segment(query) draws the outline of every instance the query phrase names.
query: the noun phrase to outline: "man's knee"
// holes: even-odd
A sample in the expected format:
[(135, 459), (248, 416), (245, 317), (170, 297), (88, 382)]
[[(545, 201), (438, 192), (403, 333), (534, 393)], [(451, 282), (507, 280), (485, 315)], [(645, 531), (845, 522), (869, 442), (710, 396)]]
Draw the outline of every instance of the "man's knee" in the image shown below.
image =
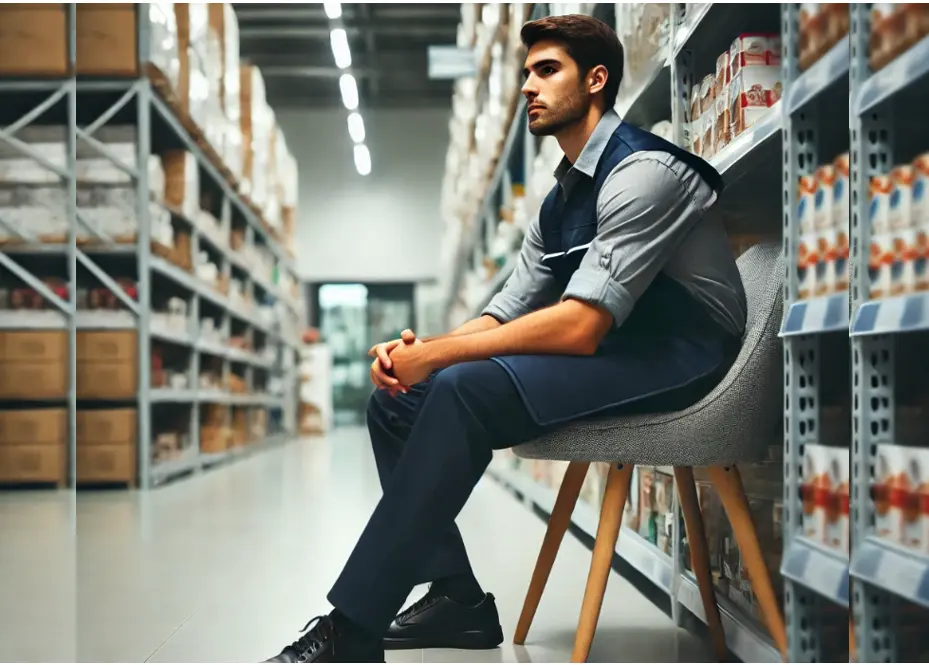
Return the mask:
[[(449, 367), (438, 373), (433, 380), (432, 391), (438, 393), (463, 405), (470, 405), (476, 402), (484, 402), (488, 396), (487, 390), (493, 382), (501, 379), (508, 380), (504, 370), (491, 359), (457, 364)], [(502, 378), (499, 373), (504, 373)]]

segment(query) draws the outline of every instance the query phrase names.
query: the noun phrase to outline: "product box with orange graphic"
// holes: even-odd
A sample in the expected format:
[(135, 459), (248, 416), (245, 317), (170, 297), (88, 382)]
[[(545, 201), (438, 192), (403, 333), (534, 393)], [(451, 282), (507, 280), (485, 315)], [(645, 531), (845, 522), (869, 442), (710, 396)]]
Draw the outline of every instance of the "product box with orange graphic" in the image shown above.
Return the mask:
[(803, 476), (801, 482), (801, 493), (803, 513), (802, 526), (804, 536), (817, 543), (826, 544), (830, 541), (831, 526), (836, 520), (836, 489), (838, 485), (834, 451), (832, 447), (815, 444), (804, 445)]
[(916, 291), (915, 276), (916, 236), (913, 221), (913, 195), (914, 169), (912, 165), (901, 165), (892, 170), (890, 176), (893, 183), (893, 191), (890, 198), (889, 223), (894, 249), (894, 261), (892, 271), (892, 295), (912, 293)]
[(834, 268), (834, 276), (836, 292), (847, 292), (849, 287), (850, 221), (849, 192), (849, 153), (843, 153), (834, 160), (835, 179), (832, 187), (833, 201), (832, 209), (833, 221), (836, 237), (836, 254)]
[(797, 198), (797, 217), (799, 232), (799, 239), (797, 253), (798, 298), (802, 300), (810, 298), (815, 294), (818, 257), (818, 241), (815, 224), (816, 195), (818, 187), (815, 176), (804, 176), (799, 179)]
[(879, 299), (889, 297), (894, 290), (893, 283), (894, 244), (890, 226), (890, 218), (891, 200), (894, 189), (893, 181), (889, 175), (881, 175), (872, 177), (870, 185), (869, 223), (870, 231), (869, 266), (869, 299)]
[(914, 273), (916, 290), (921, 291), (929, 290), (929, 153), (925, 153), (914, 160), (914, 177), (912, 191), (913, 200), (912, 205), (913, 224), (915, 239)]
[(821, 296), (836, 292), (836, 258), (838, 254), (838, 240), (834, 223), (833, 209), (836, 172), (832, 164), (819, 166), (815, 175), (817, 189), (814, 197), (813, 219), (817, 241), (817, 262), (815, 286), (815, 294)]
[(874, 498), (876, 534), (880, 537), (901, 545), (906, 542), (906, 509), (911, 500), (913, 488), (913, 480), (910, 475), (909, 460), (912, 448), (890, 444), (880, 444), (877, 449), (875, 464), (875, 481), (872, 489)]

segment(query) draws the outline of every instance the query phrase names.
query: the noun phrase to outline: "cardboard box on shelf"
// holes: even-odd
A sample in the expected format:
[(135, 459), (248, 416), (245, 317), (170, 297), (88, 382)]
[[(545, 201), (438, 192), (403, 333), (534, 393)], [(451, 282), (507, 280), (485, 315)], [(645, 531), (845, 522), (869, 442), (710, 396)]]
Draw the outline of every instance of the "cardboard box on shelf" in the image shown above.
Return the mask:
[(0, 5), (0, 75), (31, 76), (65, 76), (69, 69), (67, 46), (68, 42), (67, 31), (66, 5), (60, 3), (36, 4), (17, 3)]
[(66, 456), (65, 444), (58, 445), (36, 444), (16, 444), (0, 446), (0, 483), (8, 484), (13, 483), (52, 483), (63, 486), (66, 481)]
[(125, 444), (95, 444), (78, 446), (76, 456), (77, 480), (78, 484), (99, 483), (123, 483), (131, 486), (135, 484), (137, 461), (137, 450), (135, 445)]
[(63, 409), (32, 409), (28, 410), (16, 410), (0, 411), (0, 445), (64, 445), (67, 439), (67, 411)]
[(162, 154), (161, 158), (165, 176), (165, 185), (164, 200), (166, 204), (176, 209), (191, 220), (195, 220), (200, 210), (200, 193), (199, 166), (194, 155), (184, 150), (170, 150)]
[(202, 425), (200, 431), (200, 449), (201, 453), (212, 454), (223, 452), (229, 448), (231, 442), (232, 434), (229, 428), (219, 425)]
[(138, 352), (136, 331), (77, 331), (77, 362), (99, 361), (107, 362), (135, 360)]
[(135, 445), (138, 437), (137, 420), (137, 409), (107, 409), (105, 410), (78, 410), (77, 415), (77, 434), (76, 438), (78, 446), (107, 445)]
[(78, 396), (84, 398), (115, 399), (129, 398), (136, 394), (138, 387), (138, 364), (137, 337), (135, 331), (79, 331), (77, 335), (77, 358), (76, 377)]
[(67, 383), (66, 332), (24, 332), (0, 332), (0, 398), (31, 400), (36, 399), (51, 399), (64, 397), (67, 393)]
[(849, 31), (850, 19), (848, 3), (802, 3), (799, 12), (798, 57), (800, 71), (805, 71), (830, 50)]
[(173, 3), (157, 0), (146, 4), (122, 3), (79, 3), (76, 12), (76, 56), (77, 72), (81, 74), (123, 76), (138, 76), (140, 72), (138, 57), (137, 26), (137, 12), (148, 12), (150, 63), (163, 73), (173, 88), (178, 88), (179, 64), (177, 38), (177, 26)]
[(4, 363), (63, 361), (67, 359), (68, 352), (67, 348), (68, 340), (66, 331), (0, 331), (0, 360)]

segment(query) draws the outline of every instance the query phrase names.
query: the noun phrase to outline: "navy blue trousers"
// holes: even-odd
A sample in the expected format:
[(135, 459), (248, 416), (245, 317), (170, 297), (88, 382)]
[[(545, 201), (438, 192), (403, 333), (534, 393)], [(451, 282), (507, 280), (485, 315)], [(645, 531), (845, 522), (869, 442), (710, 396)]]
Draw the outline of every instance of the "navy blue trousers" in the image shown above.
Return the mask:
[(546, 431), (532, 419), (508, 373), (496, 362), (487, 360), (456, 365), (437, 373), (430, 381), (412, 388), (408, 394), (391, 397), (384, 391), (376, 391), (369, 401), (367, 419), (383, 494), (328, 598), (333, 606), (375, 635), (382, 636), (415, 585), (472, 570), (455, 520), (492, 458), (492, 450), (506, 448), (531, 440)]
[[(471, 570), (469, 560), (455, 520), (492, 458), (493, 450), (511, 447), (536, 438), (558, 424), (538, 424), (506, 368), (492, 359), (453, 366), (434, 375), (431, 380), (394, 399), (383, 391), (376, 392), (369, 402), (367, 420), (383, 491), (383, 495), (328, 597), (333, 606), (375, 635), (382, 636), (414, 586)], [(675, 410), (696, 402), (716, 384), (730, 361), (720, 363), (716, 371), (695, 377), (686, 375), (691, 368), (671, 357), (653, 361), (655, 371), (664, 367), (668, 386), (681, 386), (632, 401), (611, 411), (623, 414)], [(565, 381), (546, 381), (544, 386), (534, 385), (549, 400), (565, 393)], [(623, 378), (634, 382), (651, 368), (645, 366)], [(591, 360), (583, 358), (569, 364), (581, 369)]]

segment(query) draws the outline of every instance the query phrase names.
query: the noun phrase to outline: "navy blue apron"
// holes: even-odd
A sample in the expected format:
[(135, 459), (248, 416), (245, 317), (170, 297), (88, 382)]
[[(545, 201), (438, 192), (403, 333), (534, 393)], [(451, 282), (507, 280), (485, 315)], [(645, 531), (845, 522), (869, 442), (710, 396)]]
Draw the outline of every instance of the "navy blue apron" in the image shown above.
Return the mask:
[[(619, 411), (623, 413), (678, 410), (698, 401), (721, 380), (739, 352), (740, 339), (724, 329), (683, 286), (660, 272), (636, 303), (627, 320), (609, 332), (593, 356), (541, 355), (517, 355), (494, 358), (512, 377), (528, 411), (539, 426), (551, 426), (590, 415)], [(577, 184), (566, 202), (556, 186), (544, 201), (539, 215), (546, 262), (562, 289), (566, 288), (597, 232), (596, 201), (601, 185), (619, 162), (638, 150), (658, 150), (670, 152), (693, 167), (718, 193), (722, 189), (721, 177), (708, 163), (645, 131), (622, 122), (604, 149), (593, 179), (584, 178)]]

